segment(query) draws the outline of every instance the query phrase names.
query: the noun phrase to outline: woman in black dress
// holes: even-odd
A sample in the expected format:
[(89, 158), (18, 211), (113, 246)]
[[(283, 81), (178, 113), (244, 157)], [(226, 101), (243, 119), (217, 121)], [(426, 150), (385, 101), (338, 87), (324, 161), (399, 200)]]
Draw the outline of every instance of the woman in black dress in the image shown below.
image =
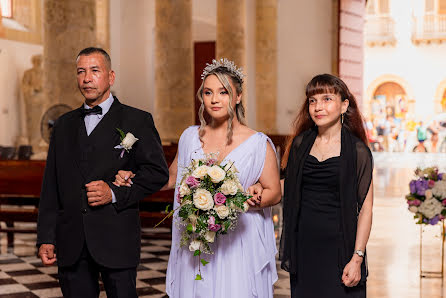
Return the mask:
[(282, 163), (285, 175), (283, 218), (283, 228), (280, 249), (281, 267), (290, 273), (292, 297), (303, 298), (366, 297), (366, 283), (367, 269), (365, 251), (371, 228), (373, 199), (372, 182), (373, 160), (368, 146), (362, 118), (355, 99), (344, 82), (335, 76), (324, 74), (313, 78), (306, 87), (306, 99), (294, 123), (294, 133), (286, 148)]

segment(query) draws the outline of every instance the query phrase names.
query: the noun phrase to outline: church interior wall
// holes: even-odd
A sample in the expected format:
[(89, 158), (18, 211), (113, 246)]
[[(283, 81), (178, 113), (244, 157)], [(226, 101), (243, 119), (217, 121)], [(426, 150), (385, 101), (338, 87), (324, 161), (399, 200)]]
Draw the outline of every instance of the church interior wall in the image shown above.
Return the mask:
[(19, 137), (25, 134), (24, 121), (21, 117), (23, 108), (23, 100), (20, 89), (21, 81), (25, 70), (32, 67), (31, 58), (34, 55), (43, 53), (43, 46), (35, 44), (27, 43), (4, 39), (0, 39), (0, 117), (0, 146), (15, 146), (19, 140)]
[[(333, 19), (333, 1), (315, 0), (313, 1), (278, 1), (277, 29), (278, 55), (277, 66), (278, 70), (277, 115), (277, 134), (287, 134), (290, 130), (290, 125), (295, 116), (297, 110), (304, 99), (305, 85), (317, 73), (332, 73), (335, 58), (333, 48), (337, 47), (332, 36), (338, 32)], [(112, 91), (124, 103), (154, 113), (155, 89), (155, 14), (155, 0), (134, 0), (131, 5), (122, 0), (109, 0), (110, 16), (110, 53), (117, 76)], [(0, 100), (2, 117), (2, 123), (8, 123), (8, 129), (3, 128), (0, 138), (0, 145), (15, 145), (21, 133), (19, 105), (20, 97), (20, 83), (24, 70), (31, 67), (31, 55), (43, 53), (43, 45), (0, 39), (0, 48), (9, 52), (11, 70), (6, 77), (2, 71), (2, 79), (8, 82), (8, 88), (2, 88), (3, 95)], [(246, 0), (245, 52), (246, 60), (245, 70), (248, 74), (245, 87), (245, 102), (247, 109), (247, 122), (252, 128), (256, 129), (256, 104), (261, 104), (255, 89), (255, 62), (256, 0)], [(216, 0), (192, 0), (193, 30), (192, 30), (193, 42), (216, 40)]]
[(333, 1), (319, 0), (311, 1), (278, 1), (278, 72), (277, 125), (279, 134), (289, 134), (290, 126), (295, 117), (298, 109), (305, 98), (305, 86), (314, 75), (322, 73), (333, 73), (333, 54), (332, 48), (339, 46), (333, 43), (333, 34), (337, 34), (337, 30), (333, 25)]

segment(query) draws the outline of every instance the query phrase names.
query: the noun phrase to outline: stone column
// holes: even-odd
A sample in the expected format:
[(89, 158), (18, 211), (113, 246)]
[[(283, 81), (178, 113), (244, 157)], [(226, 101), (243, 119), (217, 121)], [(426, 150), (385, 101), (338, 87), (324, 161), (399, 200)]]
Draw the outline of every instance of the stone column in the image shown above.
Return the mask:
[(256, 129), (263, 132), (273, 134), (277, 132), (276, 114), (277, 98), (277, 7), (277, 0), (257, 0), (256, 3), (256, 92), (257, 96), (256, 101)]
[(110, 54), (110, 5), (109, 0), (96, 0), (96, 37), (98, 46), (104, 49)]
[(4, 36), (4, 31), (2, 23), (2, 15), (1, 11), (2, 13), (1, 2), (0, 4), (0, 38), (3, 38)]
[(44, 0), (44, 50), (43, 61), (44, 75), (43, 82), (46, 92), (45, 97), (50, 104), (61, 103), (67, 104), (73, 108), (77, 108), (84, 100), (77, 87), (76, 78), (76, 55), (84, 48), (97, 45), (96, 38), (96, 0), (59, 1), (61, 0)]
[(186, 128), (194, 123), (193, 56), (192, 31), (192, 0), (156, 0), (155, 13), (156, 13), (155, 26), (156, 33), (155, 40), (155, 83), (156, 87), (155, 94), (155, 110), (154, 115), (157, 128), (163, 141), (178, 141), (182, 131)]
[(216, 56), (218, 59), (224, 57), (235, 62), (237, 66), (245, 66), (245, 0), (217, 0), (217, 31), (216, 52)]

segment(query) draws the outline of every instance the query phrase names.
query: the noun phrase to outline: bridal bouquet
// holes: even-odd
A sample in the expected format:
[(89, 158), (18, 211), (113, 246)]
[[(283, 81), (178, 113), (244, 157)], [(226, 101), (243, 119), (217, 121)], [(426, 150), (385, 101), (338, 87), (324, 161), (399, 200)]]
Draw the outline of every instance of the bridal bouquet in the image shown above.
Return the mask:
[(433, 225), (437, 224), (440, 220), (444, 220), (446, 216), (446, 173), (439, 173), (438, 168), (433, 167), (423, 169), (417, 168), (415, 171), (416, 179), (409, 181), (410, 194), (406, 195), (409, 211), (415, 213), (414, 218), (418, 220), (416, 224), (428, 224)]
[(247, 200), (251, 197), (245, 193), (236, 174), (237, 170), (232, 162), (228, 161), (225, 165), (219, 165), (213, 155), (208, 155), (204, 159), (194, 160), (185, 170), (180, 184), (178, 188), (177, 200), (180, 205), (178, 213), (181, 225), (185, 226), (181, 239), (181, 246), (188, 246), (193, 255), (200, 257), (199, 267), (199, 272), (195, 279), (201, 280), (200, 262), (204, 267), (208, 262), (201, 258), (202, 253), (213, 254), (209, 243), (213, 243), (219, 234), (225, 234), (235, 229), (239, 213), (247, 211), (249, 207)]

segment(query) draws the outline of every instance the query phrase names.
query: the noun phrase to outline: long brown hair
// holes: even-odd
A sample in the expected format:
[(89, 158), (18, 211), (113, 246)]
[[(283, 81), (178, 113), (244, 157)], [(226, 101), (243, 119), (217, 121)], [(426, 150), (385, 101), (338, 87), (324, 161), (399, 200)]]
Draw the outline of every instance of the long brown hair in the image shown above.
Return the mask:
[(357, 137), (362, 140), (366, 144), (368, 144), (366, 133), (363, 124), (363, 119), (358, 107), (357, 102), (353, 94), (349, 90), (346, 84), (339, 78), (330, 74), (322, 74), (313, 77), (306, 87), (306, 99), (302, 105), (293, 123), (293, 132), (287, 139), (285, 150), (281, 163), (281, 167), (285, 168), (287, 163), (292, 143), (295, 137), (307, 130), (315, 126), (315, 124), (309, 113), (309, 98), (317, 94), (330, 93), (340, 95), (342, 100), (349, 100), (349, 105), (347, 111), (344, 116), (343, 126), (345, 127)]

